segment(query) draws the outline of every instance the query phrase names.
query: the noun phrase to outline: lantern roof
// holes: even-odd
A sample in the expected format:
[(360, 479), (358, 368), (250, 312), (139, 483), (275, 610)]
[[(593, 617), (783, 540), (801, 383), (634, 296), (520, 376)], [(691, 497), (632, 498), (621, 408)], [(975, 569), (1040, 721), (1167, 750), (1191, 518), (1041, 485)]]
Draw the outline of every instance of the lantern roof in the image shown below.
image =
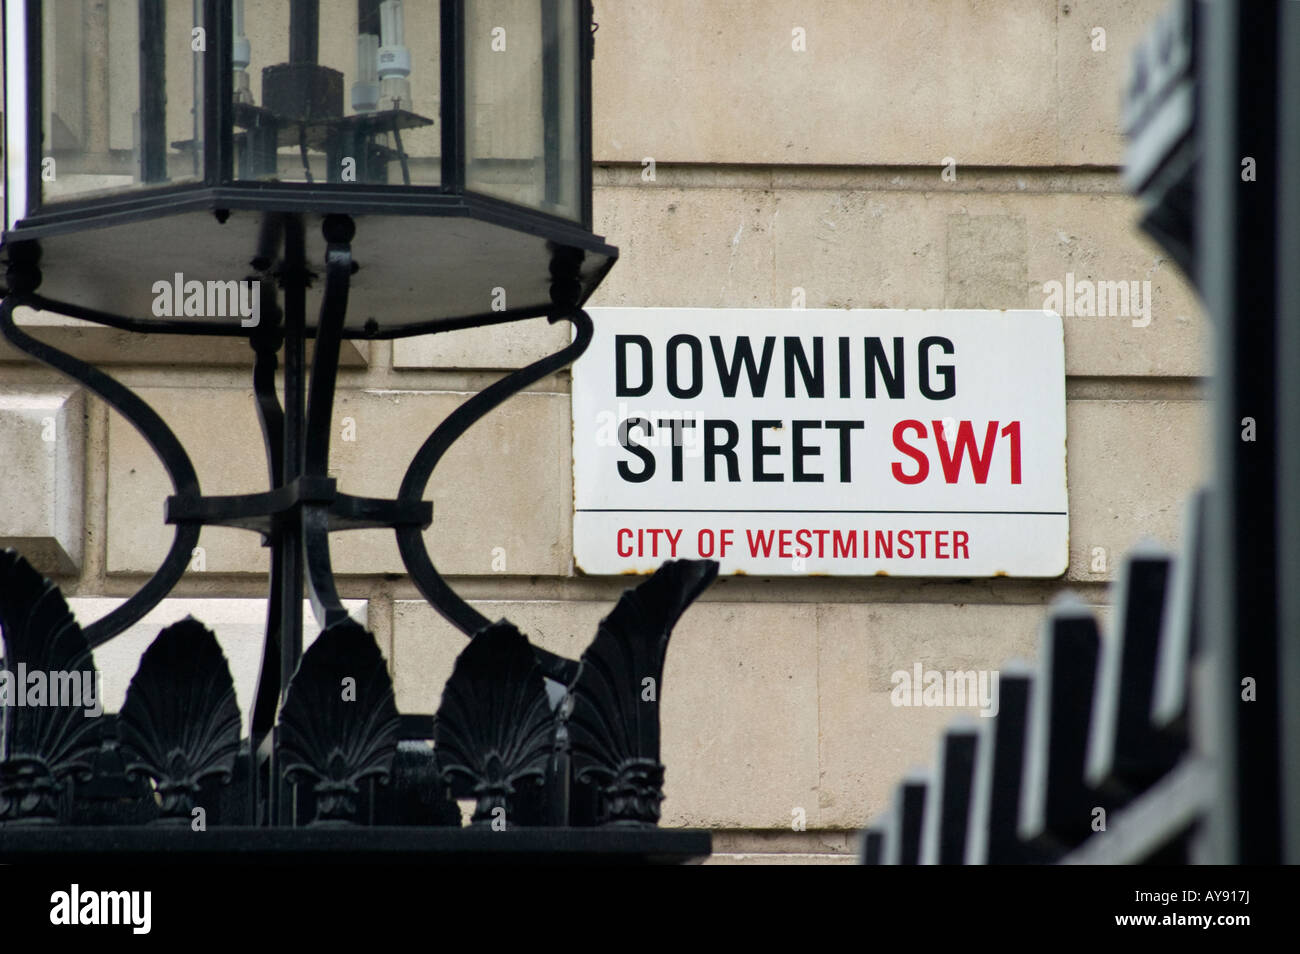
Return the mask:
[(26, 242), (23, 260), (40, 260), (40, 295), (82, 317), (128, 328), (242, 334), (239, 324), (196, 306), (176, 315), (159, 286), (253, 281), (282, 284), (287, 272), (306, 271), (309, 316), (317, 311), (326, 244), (319, 225), (331, 214), (354, 220), (352, 306), (342, 333), (350, 337), (391, 337), (547, 314), (555, 279), (577, 280), (584, 302), (616, 260), (617, 250), (591, 231), (590, 61), (592, 53), (590, 0), (515, 1), (486, 8), (460, 0), (419, 3), (360, 0), (354, 16), (323, 24), (318, 0), (213, 0), (110, 5), (104, 16), (83, 23), (68, 17), (58, 0), (8, 0), (4, 4), (6, 56), (5, 248)]

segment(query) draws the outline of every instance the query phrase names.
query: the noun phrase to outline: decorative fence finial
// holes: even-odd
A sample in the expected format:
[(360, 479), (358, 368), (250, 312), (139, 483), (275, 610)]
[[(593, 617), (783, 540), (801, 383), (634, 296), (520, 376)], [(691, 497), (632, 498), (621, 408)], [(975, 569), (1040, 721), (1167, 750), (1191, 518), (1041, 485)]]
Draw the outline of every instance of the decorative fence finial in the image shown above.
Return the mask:
[(214, 778), (227, 784), (232, 777), (240, 745), (241, 719), (228, 663), (214, 634), (197, 620), (190, 617), (165, 628), (144, 653), (118, 718), (118, 733), (129, 777), (147, 776), (153, 780), (161, 801), (159, 823), (189, 824), (203, 783)]
[(576, 780), (598, 787), (597, 819), (601, 824), (656, 825), (660, 816), (664, 768), (660, 761), (659, 702), (665, 656), (673, 627), (690, 604), (706, 589), (717, 575), (719, 564), (710, 560), (678, 560), (664, 563), (650, 579), (624, 594), (612, 612), (600, 623), (596, 638), (583, 654), (581, 671), (572, 689), (573, 705), (568, 721)]
[(545, 783), (554, 739), (555, 722), (534, 648), (512, 623), (502, 620), (482, 629), (459, 656), (445, 688), (435, 722), (435, 752), (443, 775), (456, 798), (471, 797), (478, 799), (472, 825), (512, 826), (536, 823), (536, 804)]
[(316, 803), (315, 824), (346, 824), (355, 822), (360, 783), (375, 777), (387, 783), (397, 746), (399, 722), (392, 683), (382, 654), (372, 634), (350, 618), (326, 629), (303, 655), (281, 712), (279, 752), (286, 782), (312, 782)]
[(69, 777), (89, 777), (93, 754), (97, 748), (96, 719), (86, 716), (89, 703), (99, 701), (99, 683), (89, 644), (57, 586), (40, 575), (22, 556), (10, 549), (0, 550), (0, 645), (4, 655), (0, 670), (0, 824), (16, 822), (54, 822), (59, 814), (59, 798)]

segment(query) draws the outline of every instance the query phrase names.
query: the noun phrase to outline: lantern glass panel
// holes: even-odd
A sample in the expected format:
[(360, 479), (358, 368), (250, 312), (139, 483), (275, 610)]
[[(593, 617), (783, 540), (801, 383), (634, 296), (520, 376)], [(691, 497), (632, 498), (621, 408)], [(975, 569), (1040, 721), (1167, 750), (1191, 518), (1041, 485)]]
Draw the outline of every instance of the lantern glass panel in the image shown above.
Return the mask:
[(203, 180), (203, 118), (202, 73), (207, 38), (201, 22), (201, 4), (191, 0), (144, 0), (137, 2), (86, 4), (78, 0), (45, 0), (42, 6), (41, 202), (49, 203)]
[(578, 104), (581, 42), (577, 1), (565, 0), (479, 0), (466, 6), (466, 188), (571, 219), (581, 215), (580, 137)]
[(234, 176), (238, 180), (296, 183), (440, 185), (442, 180), (439, 111), (440, 87), (440, 4), (394, 0), (329, 0), (319, 3), (287, 3), (282, 0), (239, 0), (234, 4), (233, 111)]

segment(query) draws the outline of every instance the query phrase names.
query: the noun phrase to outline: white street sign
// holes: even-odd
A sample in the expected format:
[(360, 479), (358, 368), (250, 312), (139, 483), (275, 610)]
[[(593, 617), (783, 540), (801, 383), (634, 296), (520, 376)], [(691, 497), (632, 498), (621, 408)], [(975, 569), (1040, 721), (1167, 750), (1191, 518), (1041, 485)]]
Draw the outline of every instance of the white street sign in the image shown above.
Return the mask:
[(573, 368), (574, 548), (578, 569), (591, 574), (650, 573), (666, 559), (706, 557), (721, 561), (721, 572), (769, 575), (1059, 576), (1068, 564), (1063, 326), (1059, 316), (1045, 311), (595, 308), (593, 344)]

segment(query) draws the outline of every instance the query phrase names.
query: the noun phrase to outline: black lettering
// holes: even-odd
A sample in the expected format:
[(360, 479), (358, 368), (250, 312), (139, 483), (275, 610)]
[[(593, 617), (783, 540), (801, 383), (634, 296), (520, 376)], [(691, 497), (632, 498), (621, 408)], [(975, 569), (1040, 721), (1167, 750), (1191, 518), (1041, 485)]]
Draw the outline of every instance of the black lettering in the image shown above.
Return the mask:
[[(672, 336), (667, 343), (667, 358), (668, 362), (667, 389), (673, 397), (687, 399), (696, 397), (701, 393), (703, 385), (702, 364), (702, 349), (699, 339), (692, 335), (681, 334)], [(689, 346), (691, 357), (691, 385), (688, 389), (681, 386), (678, 375), (677, 350), (682, 343)]]
[(881, 340), (877, 337), (864, 338), (865, 368), (865, 394), (867, 398), (876, 398), (876, 377), (878, 372), (883, 379), (886, 391), (891, 399), (900, 399), (904, 397), (904, 341), (902, 337), (893, 337), (894, 362), (891, 368), (885, 357)]
[(619, 441), (623, 447), (642, 460), (644, 467), (640, 472), (633, 472), (626, 461), (619, 461), (617, 467), (620, 476), (626, 481), (636, 483), (648, 481), (654, 475), (656, 464), (653, 452), (637, 444), (631, 439), (630, 430), (635, 427), (643, 428), (647, 437), (652, 436), (653, 430), (649, 421), (641, 418), (628, 418), (619, 425)]
[(736, 396), (742, 365), (749, 380), (751, 395), (763, 398), (773, 355), (775, 339), (771, 335), (764, 338), (762, 357), (757, 366), (749, 337), (739, 337), (736, 341), (732, 363), (728, 368), (720, 336), (711, 336), (710, 341), (716, 364), (723, 396), (731, 398)]
[(662, 419), (657, 422), (660, 427), (669, 427), (671, 434), (671, 469), (673, 482), (681, 482), (683, 478), (683, 466), (682, 433), (684, 429), (693, 429), (696, 425), (695, 420), (685, 419)]
[(839, 349), (839, 396), (846, 399), (851, 397), (850, 366), (850, 339), (846, 337), (839, 337), (838, 341)]
[[(650, 391), (653, 382), (652, 369), (652, 353), (650, 341), (643, 335), (615, 335), (615, 344), (616, 395), (620, 397), (633, 397), (644, 396)], [(634, 387), (627, 383), (627, 356), (626, 351), (628, 345), (636, 345), (641, 351), (641, 383)]]
[(825, 428), (839, 430), (840, 468), (840, 482), (845, 483), (851, 482), (851, 459), (850, 438), (853, 430), (865, 430), (865, 423), (861, 421), (825, 421)]
[(945, 354), (953, 354), (955, 350), (953, 343), (947, 337), (931, 336), (921, 340), (918, 350), (920, 373), (920, 390), (925, 397), (932, 400), (942, 400), (952, 398), (955, 394), (955, 371), (953, 365), (940, 365), (935, 369), (944, 382), (942, 389), (935, 391), (930, 384), (930, 364), (929, 349), (936, 346), (940, 347)]
[(795, 398), (794, 365), (798, 363), (806, 394), (811, 398), (820, 398), (824, 396), (823, 338), (819, 337), (813, 338), (813, 359), (811, 369), (800, 338), (788, 335), (784, 340), (785, 397)]
[(821, 421), (809, 420), (794, 420), (793, 425), (792, 448), (793, 473), (791, 478), (795, 482), (821, 482), (825, 478), (819, 473), (808, 474), (803, 470), (804, 457), (819, 456), (821, 452), (821, 447), (808, 447), (803, 440), (803, 432), (807, 429), (820, 429), (822, 425)]
[[(725, 458), (729, 482), (739, 482), (739, 463), (735, 448), (739, 440), (739, 429), (734, 421), (723, 419), (710, 419), (705, 421), (704, 430), (704, 478), (706, 482), (715, 482), (715, 456), (721, 455)], [(723, 444), (716, 444), (714, 431), (719, 428), (726, 430), (729, 439)]]
[(752, 439), (753, 443), (752, 458), (753, 481), (758, 482), (781, 482), (785, 479), (782, 474), (767, 474), (763, 468), (763, 457), (777, 455), (781, 449), (777, 446), (769, 447), (763, 441), (765, 428), (779, 428), (783, 423), (779, 420), (753, 420), (752, 425)]

